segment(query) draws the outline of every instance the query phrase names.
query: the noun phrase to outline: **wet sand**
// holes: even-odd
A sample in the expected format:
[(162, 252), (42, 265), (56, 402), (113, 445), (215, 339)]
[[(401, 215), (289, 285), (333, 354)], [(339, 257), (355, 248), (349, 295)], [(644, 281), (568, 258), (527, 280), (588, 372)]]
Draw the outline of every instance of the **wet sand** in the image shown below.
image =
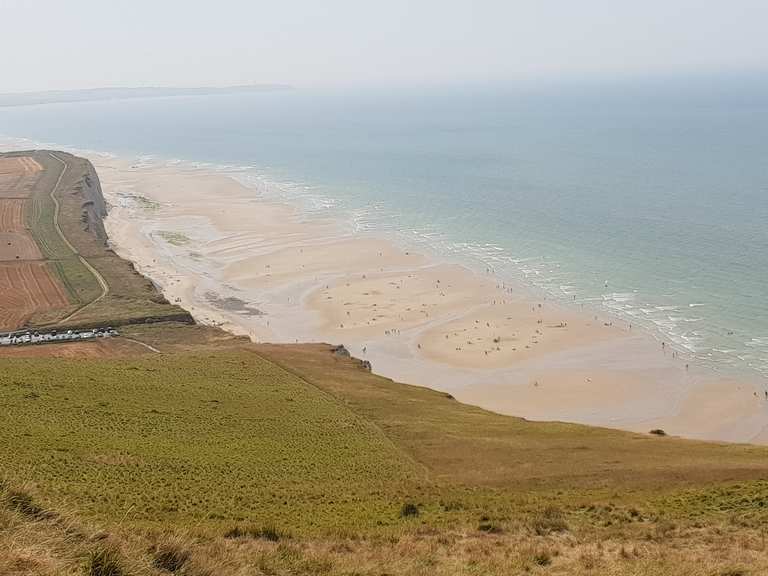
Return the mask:
[(283, 342), (320, 341), (343, 344), (355, 355), (371, 361), (375, 372), (398, 380), (443, 390), (464, 401), (498, 412), (540, 420), (564, 420), (645, 432), (653, 428), (692, 438), (768, 442), (768, 407), (759, 383), (726, 379), (686, 364), (650, 337), (619, 323), (533, 296), (522, 287), (502, 284), (495, 276), (400, 247), (385, 238), (348, 232), (336, 221), (307, 216), (294, 207), (266, 200), (228, 175), (181, 165), (155, 166), (93, 156), (110, 209), (106, 225), (115, 250), (159, 285), (168, 298), (189, 310), (198, 321), (219, 326), (257, 341)]

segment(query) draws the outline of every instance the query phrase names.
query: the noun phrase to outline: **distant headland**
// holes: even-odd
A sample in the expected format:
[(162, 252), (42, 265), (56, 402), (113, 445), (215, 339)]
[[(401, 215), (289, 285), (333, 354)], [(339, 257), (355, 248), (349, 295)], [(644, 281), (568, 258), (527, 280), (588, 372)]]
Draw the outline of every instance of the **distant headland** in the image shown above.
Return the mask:
[(252, 84), (235, 86), (215, 87), (118, 87), (44, 91), (0, 94), (0, 107), (22, 106), (59, 103), (132, 99), (137, 98), (160, 98), (186, 96), (198, 96), (291, 90), (292, 86), (279, 84)]

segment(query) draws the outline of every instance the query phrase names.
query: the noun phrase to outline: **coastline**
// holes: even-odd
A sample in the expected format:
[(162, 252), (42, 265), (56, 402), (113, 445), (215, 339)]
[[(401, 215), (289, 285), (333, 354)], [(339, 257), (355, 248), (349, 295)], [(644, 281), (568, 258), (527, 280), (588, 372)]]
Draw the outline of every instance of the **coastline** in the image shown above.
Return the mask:
[(503, 284), (491, 274), (480, 274), (458, 264), (405, 250), (379, 235), (345, 232), (335, 221), (306, 216), (298, 208), (257, 197), (257, 193), (229, 175), (180, 164), (134, 164), (116, 158), (92, 157), (111, 207), (106, 224), (115, 251), (158, 285), (169, 300), (189, 310), (197, 320), (261, 342), (323, 341), (346, 346), (352, 354), (371, 362), (375, 372), (394, 379), (446, 391), (461, 401), (497, 412), (538, 420), (560, 420), (646, 432), (654, 427), (689, 438), (745, 442), (768, 442), (768, 404), (752, 381), (723, 377), (687, 364), (647, 335), (628, 326), (532, 296), (520, 287)]
[[(169, 301), (188, 310), (196, 320), (260, 342), (326, 342), (345, 345), (354, 356), (370, 361), (374, 372), (396, 380), (444, 391), (461, 401), (500, 413), (543, 421), (559, 420), (647, 433), (655, 427), (686, 438), (768, 444), (768, 400), (760, 377), (725, 376), (682, 359), (641, 328), (632, 330), (625, 322), (547, 299), (524, 285), (504, 284), (491, 273), (471, 269), (433, 254), (412, 252), (381, 233), (353, 232), (338, 222), (270, 197), (239, 178), (243, 170), (143, 158), (132, 161), (101, 152), (63, 147), (91, 160), (97, 169), (110, 210), (105, 223), (113, 249), (157, 285)], [(1, 148), (36, 148), (44, 145), (10, 137), (0, 143)]]

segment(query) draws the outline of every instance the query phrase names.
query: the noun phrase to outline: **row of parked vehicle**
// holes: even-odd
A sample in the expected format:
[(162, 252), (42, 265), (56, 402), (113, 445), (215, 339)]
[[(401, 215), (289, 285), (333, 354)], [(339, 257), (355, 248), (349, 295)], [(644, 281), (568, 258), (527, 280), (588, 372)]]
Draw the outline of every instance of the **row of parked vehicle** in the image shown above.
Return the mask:
[(118, 336), (118, 332), (111, 327), (83, 330), (73, 330), (61, 331), (53, 330), (46, 332), (35, 331), (17, 332), (5, 334), (0, 334), (0, 346), (5, 346), (48, 343), (70, 341), (84, 340)]

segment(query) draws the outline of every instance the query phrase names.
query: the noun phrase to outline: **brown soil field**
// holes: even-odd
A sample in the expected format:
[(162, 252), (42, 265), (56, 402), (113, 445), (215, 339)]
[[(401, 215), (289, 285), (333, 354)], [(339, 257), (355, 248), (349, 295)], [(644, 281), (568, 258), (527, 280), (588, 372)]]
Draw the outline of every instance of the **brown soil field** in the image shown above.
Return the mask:
[(0, 232), (0, 261), (38, 260), (43, 258), (36, 244), (31, 236), (24, 232)]
[(0, 198), (21, 198), (29, 196), (42, 171), (42, 167), (32, 157), (6, 157), (0, 159)]
[(36, 312), (65, 307), (69, 304), (64, 293), (49, 271), (47, 265), (43, 262), (0, 263), (0, 330), (13, 330), (21, 327), (29, 316)]
[(26, 201), (23, 199), (0, 199), (0, 233), (5, 232), (22, 232), (26, 230), (24, 214)]
[(153, 354), (149, 350), (133, 342), (118, 337), (101, 340), (93, 340), (81, 342), (72, 342), (49, 344), (14, 346), (6, 346), (0, 347), (0, 358), (23, 357), (23, 358), (36, 357), (75, 358), (82, 359), (111, 357), (110, 358)]

